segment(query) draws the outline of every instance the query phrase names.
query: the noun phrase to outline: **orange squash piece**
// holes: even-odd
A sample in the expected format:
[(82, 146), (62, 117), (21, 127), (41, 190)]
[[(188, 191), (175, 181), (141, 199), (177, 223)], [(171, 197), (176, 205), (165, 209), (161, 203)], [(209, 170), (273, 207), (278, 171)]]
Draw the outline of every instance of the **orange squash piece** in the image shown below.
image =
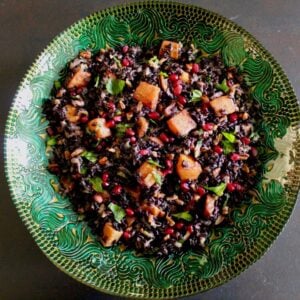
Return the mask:
[(113, 243), (117, 242), (121, 237), (123, 233), (123, 231), (119, 231), (113, 228), (112, 224), (109, 222), (104, 224), (103, 233), (102, 245), (105, 247), (109, 247), (113, 245)]
[(179, 43), (174, 42), (165, 40), (165, 41), (162, 42), (159, 52), (159, 56), (162, 57), (165, 52), (169, 52), (171, 58), (176, 59), (178, 59), (180, 54), (181, 46)]
[(207, 194), (205, 201), (204, 209), (203, 213), (204, 217), (208, 219), (208, 218), (212, 217), (214, 209), (215, 209), (215, 201), (219, 198), (216, 196), (212, 196), (209, 194)]
[(67, 86), (68, 89), (86, 87), (89, 82), (91, 78), (91, 73), (87, 71), (86, 72), (87, 66), (86, 64), (80, 64), (75, 70), (73, 76), (70, 78), (68, 83)]
[(163, 175), (160, 172), (157, 167), (147, 162), (144, 162), (140, 167), (137, 172), (139, 177), (139, 182), (149, 188), (150, 187), (156, 183), (155, 176), (156, 173), (159, 176)]
[(195, 129), (197, 125), (196, 123), (191, 117), (187, 110), (182, 110), (182, 111), (175, 115), (167, 121), (167, 124), (170, 130), (176, 135), (180, 136), (184, 136), (188, 134), (191, 130)]
[(176, 169), (177, 173), (181, 180), (196, 180), (202, 172), (202, 169), (200, 164), (192, 157), (187, 155), (181, 154), (180, 153), (176, 167)]
[(232, 99), (228, 96), (222, 96), (212, 100), (210, 103), (210, 105), (214, 111), (216, 116), (220, 117), (221, 116), (231, 114), (235, 112), (236, 111), (236, 107)]
[(110, 136), (111, 134), (111, 130), (106, 125), (106, 120), (103, 118), (96, 118), (88, 122), (88, 128), (90, 132), (94, 133), (97, 138), (98, 139), (102, 139)]

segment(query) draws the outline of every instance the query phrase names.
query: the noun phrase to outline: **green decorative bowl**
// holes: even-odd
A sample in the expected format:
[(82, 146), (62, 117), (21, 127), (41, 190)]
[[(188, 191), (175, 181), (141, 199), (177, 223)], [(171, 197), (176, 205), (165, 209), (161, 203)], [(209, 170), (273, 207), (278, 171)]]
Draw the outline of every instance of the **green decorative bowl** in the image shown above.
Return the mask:
[[(21, 83), (13, 103), (7, 120), (5, 149), (6, 163), (6, 172), (13, 200), (21, 217), (40, 248), (57, 267), (81, 282), (106, 293), (139, 298), (172, 298), (189, 295), (207, 290), (223, 283), (236, 276), (263, 255), (281, 231), (290, 216), (296, 200), (299, 187), (300, 163), (300, 145), (299, 130), (300, 112), (296, 97), (288, 80), (281, 68), (267, 51), (248, 33), (240, 27), (218, 15), (198, 7), (173, 2), (149, 1), (111, 8), (94, 14), (76, 23), (53, 40), (32, 65)], [(211, 235), (209, 245), (201, 253), (190, 251), (178, 257), (160, 258), (147, 258), (128, 250), (122, 252), (117, 246), (111, 249), (103, 248), (93, 235), (85, 222), (73, 211), (68, 199), (62, 197), (54, 190), (58, 180), (47, 171), (47, 159), (45, 153), (45, 140), (47, 123), (41, 113), (42, 104), (49, 96), (53, 81), (58, 79), (66, 63), (77, 55), (80, 50), (90, 48), (96, 51), (108, 45), (112, 47), (122, 44), (141, 44), (148, 45), (160, 43), (162, 39), (176, 40), (188, 44), (193, 43), (208, 54), (220, 52), (227, 66), (235, 65), (245, 77), (247, 85), (251, 86), (251, 97), (261, 104), (262, 120), (259, 124), (259, 132), (264, 138), (259, 151), (264, 167), (264, 174), (254, 193), (244, 206), (238, 208), (232, 213), (233, 225), (216, 229)]]

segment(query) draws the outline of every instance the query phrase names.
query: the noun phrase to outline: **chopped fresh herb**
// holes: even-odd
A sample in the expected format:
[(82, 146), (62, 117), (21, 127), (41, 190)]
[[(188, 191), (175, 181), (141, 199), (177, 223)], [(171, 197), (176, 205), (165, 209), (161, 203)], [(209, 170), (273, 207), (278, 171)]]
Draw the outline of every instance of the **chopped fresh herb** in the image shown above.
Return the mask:
[(120, 79), (117, 79), (109, 78), (106, 84), (106, 89), (108, 92), (109, 93), (113, 95), (117, 95), (121, 93), (123, 90), (125, 86), (125, 81)]
[(54, 80), (54, 86), (56, 90), (59, 90), (61, 88), (61, 84), (60, 81), (56, 80), (55, 82)]
[(227, 140), (224, 140), (222, 141), (223, 149), (224, 154), (228, 154), (233, 152), (235, 151), (235, 147), (233, 143), (232, 143)]
[(97, 154), (94, 153), (89, 151), (84, 151), (81, 155), (81, 156), (94, 163), (96, 162), (98, 158)]
[(218, 196), (222, 196), (226, 188), (226, 183), (221, 183), (220, 185), (213, 187), (204, 186), (205, 188), (206, 189), (213, 192)]
[(249, 138), (253, 140), (258, 140), (260, 136), (259, 135), (258, 133), (253, 131), (250, 135)]
[(110, 203), (108, 206), (108, 207), (112, 212), (116, 221), (119, 223), (122, 221), (126, 214), (124, 209), (118, 205), (113, 203)]
[(148, 60), (149, 65), (152, 66), (159, 64), (159, 58), (158, 60), (157, 56), (153, 56), (152, 58)]
[(120, 123), (116, 125), (116, 136), (119, 137), (123, 137), (125, 135), (126, 129), (130, 128), (131, 126), (128, 124)]
[(234, 134), (235, 133), (222, 132), (222, 134), (229, 142), (234, 143), (236, 142), (236, 138)]
[(168, 74), (166, 72), (160, 71), (159, 75), (161, 75), (165, 78), (168, 78)]
[(149, 119), (149, 122), (155, 125), (158, 125), (158, 123), (152, 119)]
[(127, 178), (127, 175), (122, 171), (118, 171), (117, 174), (118, 176), (123, 178)]
[(182, 219), (188, 221), (192, 221), (193, 219), (192, 215), (189, 212), (185, 211), (186, 212), (182, 212), (174, 214), (172, 216), (178, 219)]
[(149, 159), (146, 161), (152, 165), (162, 168), (162, 166), (157, 162), (151, 159)]
[(227, 81), (228, 80), (224, 79), (221, 84), (216, 84), (216, 88), (219, 90), (224, 91), (222, 92), (227, 93), (229, 91), (229, 87), (227, 85)]
[(98, 74), (95, 78), (95, 82), (94, 87), (96, 87), (97, 88), (99, 86), (100, 78)]
[(87, 168), (85, 166), (81, 166), (80, 170), (80, 174), (85, 175), (86, 175), (87, 171)]
[(209, 83), (213, 80), (212, 79), (210, 75), (209, 74), (206, 78), (206, 82)]
[(162, 177), (159, 173), (154, 171), (153, 174), (152, 172), (155, 182), (159, 185), (163, 184), (162, 183)]
[(50, 137), (47, 141), (47, 146), (52, 146), (56, 145), (57, 142), (56, 137)]
[(90, 178), (89, 180), (92, 185), (92, 188), (97, 192), (103, 192), (102, 181), (100, 177), (93, 177), (95, 178)]
[(122, 65), (119, 59), (115, 57), (113, 57), (113, 59), (116, 63), (119, 68), (123, 67), (122, 66)]
[(200, 90), (194, 90), (193, 89), (192, 94), (191, 102), (196, 102), (201, 101), (202, 93)]

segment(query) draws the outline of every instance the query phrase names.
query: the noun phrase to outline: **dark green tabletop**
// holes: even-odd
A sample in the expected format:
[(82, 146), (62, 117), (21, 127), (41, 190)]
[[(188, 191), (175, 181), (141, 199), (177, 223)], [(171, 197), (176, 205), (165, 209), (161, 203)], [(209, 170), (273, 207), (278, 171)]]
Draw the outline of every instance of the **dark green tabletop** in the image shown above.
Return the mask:
[[(95, 11), (113, 5), (131, 1), (112, 0), (108, 1), (84, 0), (47, 0), (39, 1), (21, 0), (0, 0), (0, 42), (1, 50), (0, 61), (1, 111), (0, 115), (1, 149), (3, 141), (3, 132), (7, 113), (19, 82), (34, 59), (52, 39), (57, 34), (77, 20)], [(118, 298), (101, 294), (75, 281), (57, 269), (40, 251), (20, 220), (10, 198), (3, 171), (3, 150), (1, 150), (0, 177), (0, 300), (13, 299), (31, 300), (38, 299), (103, 299), (110, 300)], [(241, 25), (258, 39), (269, 50), (284, 69), (292, 83), (299, 98), (300, 90), (300, 0), (253, 0), (249, 1), (233, 0), (222, 1), (214, 0), (199, 0), (197, 1), (181, 1), (187, 3), (196, 4), (219, 13)], [(222, 286), (190, 299), (232, 299), (278, 300), (285, 299), (291, 300), (300, 299), (300, 208), (299, 200), (294, 212), (283, 232), (267, 254), (260, 260), (237, 278)]]

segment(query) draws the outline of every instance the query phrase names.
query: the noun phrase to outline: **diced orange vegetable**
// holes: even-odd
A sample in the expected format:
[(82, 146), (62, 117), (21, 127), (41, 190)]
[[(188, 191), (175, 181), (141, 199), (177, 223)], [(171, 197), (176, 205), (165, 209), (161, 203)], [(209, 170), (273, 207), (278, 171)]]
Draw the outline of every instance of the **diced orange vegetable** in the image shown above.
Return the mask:
[(68, 104), (65, 107), (65, 114), (68, 121), (72, 123), (76, 123), (79, 120), (80, 116), (78, 114), (77, 108), (72, 105)]
[(86, 70), (87, 69), (87, 65), (85, 64), (81, 64), (77, 67), (76, 67), (74, 72), (75, 72), (68, 82), (67, 87), (68, 89), (75, 88), (75, 87), (78, 88), (87, 86), (91, 78), (91, 73)]
[(159, 98), (160, 90), (160, 88), (154, 85), (150, 84), (146, 82), (140, 82), (139, 86), (136, 89), (133, 95), (133, 98), (138, 101), (142, 102), (145, 106), (149, 107), (151, 110), (155, 110), (157, 106)]
[(181, 154), (180, 153), (176, 167), (176, 169), (177, 173), (181, 180), (195, 180), (198, 178), (202, 171), (201, 165), (192, 157), (187, 155)]
[(178, 59), (180, 54), (181, 46), (179, 43), (174, 42), (165, 40), (166, 41), (163, 41), (160, 48), (159, 54), (160, 58), (165, 52), (169, 52), (171, 58), (176, 59)]
[(219, 198), (216, 196), (212, 196), (209, 194), (207, 194), (205, 201), (204, 209), (203, 214), (205, 218), (209, 218), (212, 217), (215, 206), (215, 201)]
[(189, 83), (190, 81), (190, 77), (189, 73), (188, 73), (184, 71), (183, 70), (181, 76), (180, 74), (180, 79), (185, 83)]
[(113, 245), (113, 243), (117, 242), (121, 237), (123, 233), (123, 231), (119, 231), (113, 228), (112, 224), (109, 222), (104, 224), (103, 233), (102, 245), (105, 247), (109, 247)]
[(169, 128), (175, 135), (184, 136), (188, 134), (191, 130), (195, 129), (197, 125), (196, 123), (191, 117), (187, 110), (183, 110), (171, 118), (167, 121), (167, 124)]
[(111, 135), (111, 131), (110, 128), (106, 127), (106, 120), (103, 118), (95, 118), (88, 123), (88, 128), (90, 132), (94, 133), (97, 139), (100, 139), (108, 137)]
[(147, 211), (155, 217), (161, 217), (165, 215), (165, 212), (161, 209), (158, 207), (154, 205), (150, 205), (144, 204), (142, 205), (142, 209)]
[(147, 162), (144, 162), (140, 167), (137, 172), (138, 174), (140, 183), (144, 185), (149, 188), (150, 187), (156, 183), (155, 176), (156, 173), (159, 176), (161, 176), (161, 172), (159, 171), (157, 167)]
[(223, 96), (216, 98), (211, 101), (210, 104), (214, 111), (216, 115), (217, 116), (221, 116), (231, 114), (235, 112), (236, 111), (236, 107), (232, 99), (228, 96)]
[(139, 138), (143, 137), (146, 133), (148, 129), (149, 125), (149, 122), (143, 117), (139, 117), (137, 121), (138, 128), (137, 133)]

